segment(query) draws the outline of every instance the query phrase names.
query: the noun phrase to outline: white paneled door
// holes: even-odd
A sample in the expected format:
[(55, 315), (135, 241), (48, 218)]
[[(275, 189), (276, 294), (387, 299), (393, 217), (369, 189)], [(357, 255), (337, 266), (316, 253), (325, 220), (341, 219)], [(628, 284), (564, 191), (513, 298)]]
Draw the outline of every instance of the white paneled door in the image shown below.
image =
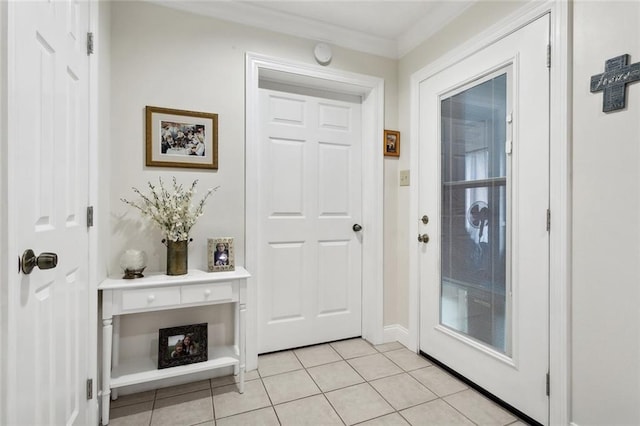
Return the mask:
[(361, 104), (359, 98), (327, 97), (260, 88), (260, 110), (261, 132), (260, 138), (259, 193), (260, 198), (258, 304), (258, 352), (263, 353), (361, 335), (361, 292), (362, 238), (366, 230), (357, 230), (360, 224), (362, 204), (361, 189)]
[[(6, 424), (37, 425), (90, 424), (86, 391), (91, 350), (89, 337), (88, 236), (86, 213), (88, 195), (89, 103), (89, 61), (86, 50), (86, 41), (89, 24), (89, 3), (84, 1), (34, 1), (30, 2), (8, 2), (9, 42), (7, 117), (9, 186), (8, 190), (8, 254), (11, 267), (7, 292), (7, 336), (3, 343), (2, 357), (6, 363), (7, 393), (2, 394)], [(37, 265), (30, 273), (18, 272), (17, 259), (30, 248), (38, 258)], [(57, 254), (57, 266), (52, 258), (47, 252)]]
[(549, 70), (547, 66), (547, 48), (549, 36), (549, 19), (546, 15), (438, 73), (423, 80), (419, 86), (419, 155), (420, 161), (419, 218), (426, 214), (430, 220), (420, 226), (419, 258), (420, 262), (420, 349), (440, 361), (540, 423), (548, 423), (549, 402), (546, 390), (549, 358), (549, 235), (547, 222), (549, 202)]

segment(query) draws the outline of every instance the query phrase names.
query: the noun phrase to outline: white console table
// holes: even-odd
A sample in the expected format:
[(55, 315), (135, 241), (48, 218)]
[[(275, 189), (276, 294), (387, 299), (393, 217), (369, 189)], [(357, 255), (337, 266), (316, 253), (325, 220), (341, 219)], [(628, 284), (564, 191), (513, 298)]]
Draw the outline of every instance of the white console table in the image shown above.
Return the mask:
[[(103, 342), (102, 371), (102, 425), (109, 424), (110, 398), (116, 399), (118, 388), (126, 386), (232, 366), (239, 377), (239, 392), (244, 393), (245, 353), (246, 281), (251, 275), (242, 267), (236, 267), (235, 271), (209, 273), (199, 270), (189, 270), (187, 275), (173, 276), (149, 273), (144, 278), (134, 279), (106, 279), (97, 287), (102, 293), (102, 312)], [(152, 357), (119, 361), (119, 317), (123, 315), (171, 309), (181, 309), (196, 306), (220, 304), (223, 303), (234, 303), (236, 308), (235, 313), (235, 345), (224, 347), (208, 347), (208, 361), (157, 370), (157, 359)]]

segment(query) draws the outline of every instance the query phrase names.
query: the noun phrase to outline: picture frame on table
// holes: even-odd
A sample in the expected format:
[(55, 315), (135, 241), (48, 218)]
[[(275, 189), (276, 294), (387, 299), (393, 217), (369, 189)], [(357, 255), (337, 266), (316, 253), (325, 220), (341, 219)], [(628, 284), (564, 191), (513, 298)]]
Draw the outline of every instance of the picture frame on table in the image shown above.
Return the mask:
[(158, 369), (166, 368), (195, 363), (208, 361), (208, 323), (201, 323), (165, 328), (159, 330), (158, 349)]
[(229, 237), (225, 237), (223, 238), (209, 238), (207, 246), (208, 256), (208, 268), (209, 272), (231, 271), (235, 270), (234, 251), (233, 238)]
[(384, 133), (384, 155), (387, 156), (400, 157), (400, 131), (386, 130), (385, 128)]
[(179, 167), (183, 168), (218, 169), (218, 114), (174, 109), (151, 106), (145, 106), (146, 141), (146, 166), (159, 167)]

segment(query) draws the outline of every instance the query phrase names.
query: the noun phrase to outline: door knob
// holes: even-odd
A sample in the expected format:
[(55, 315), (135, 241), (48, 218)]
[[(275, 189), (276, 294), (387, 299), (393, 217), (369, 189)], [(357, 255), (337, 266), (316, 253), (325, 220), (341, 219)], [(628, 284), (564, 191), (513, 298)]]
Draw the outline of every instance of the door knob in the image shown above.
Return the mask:
[(362, 230), (362, 226), (358, 224), (354, 224), (352, 228), (354, 230), (352, 231), (358, 232)]
[(417, 238), (419, 242), (421, 242), (425, 244), (429, 242), (429, 236), (426, 234), (419, 234)]
[(22, 256), (21, 263), (21, 269), (24, 274), (30, 274), (36, 266), (42, 270), (55, 268), (57, 266), (58, 258), (57, 254), (48, 252), (44, 252), (36, 257), (35, 253), (30, 249), (26, 249)]

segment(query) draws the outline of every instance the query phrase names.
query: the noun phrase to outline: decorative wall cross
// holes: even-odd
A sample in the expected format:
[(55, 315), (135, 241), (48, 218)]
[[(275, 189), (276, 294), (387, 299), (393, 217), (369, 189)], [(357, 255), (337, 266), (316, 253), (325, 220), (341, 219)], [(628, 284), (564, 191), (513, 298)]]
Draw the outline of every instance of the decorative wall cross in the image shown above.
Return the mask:
[(626, 89), (627, 84), (640, 80), (640, 62), (628, 66), (629, 54), (625, 54), (605, 61), (605, 72), (591, 77), (590, 91), (593, 93), (603, 91), (603, 112), (608, 112), (624, 108), (625, 107)]

